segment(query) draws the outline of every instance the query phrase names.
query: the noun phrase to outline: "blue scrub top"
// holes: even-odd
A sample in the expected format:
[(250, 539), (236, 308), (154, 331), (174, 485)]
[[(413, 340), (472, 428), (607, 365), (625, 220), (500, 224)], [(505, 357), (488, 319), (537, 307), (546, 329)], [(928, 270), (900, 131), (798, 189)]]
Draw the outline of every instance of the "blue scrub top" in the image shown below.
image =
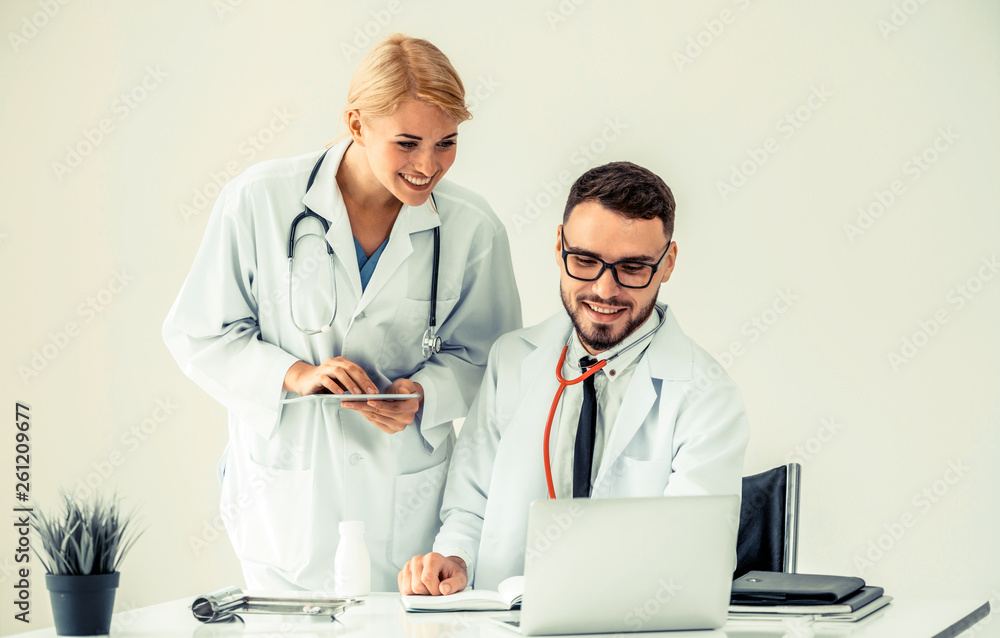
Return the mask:
[(369, 258), (366, 254), (358, 241), (355, 237), (354, 239), (362, 287), (362, 292), (366, 288), (376, 267), (380, 257), (384, 250), (388, 242), (388, 237)]

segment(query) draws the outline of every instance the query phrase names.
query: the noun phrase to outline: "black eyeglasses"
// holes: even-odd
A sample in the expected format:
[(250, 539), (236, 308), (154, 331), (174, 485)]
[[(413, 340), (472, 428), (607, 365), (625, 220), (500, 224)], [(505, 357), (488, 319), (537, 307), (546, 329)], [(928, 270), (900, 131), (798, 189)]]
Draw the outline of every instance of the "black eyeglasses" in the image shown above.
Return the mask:
[(656, 271), (659, 267), (668, 251), (672, 242), (668, 241), (667, 246), (660, 258), (654, 263), (648, 263), (629, 260), (608, 263), (593, 255), (571, 252), (566, 249), (565, 237), (563, 232), (562, 239), (562, 255), (566, 268), (567, 274), (574, 279), (582, 281), (595, 281), (601, 277), (605, 270), (610, 269), (614, 279), (619, 285), (626, 288), (639, 289), (648, 287)]

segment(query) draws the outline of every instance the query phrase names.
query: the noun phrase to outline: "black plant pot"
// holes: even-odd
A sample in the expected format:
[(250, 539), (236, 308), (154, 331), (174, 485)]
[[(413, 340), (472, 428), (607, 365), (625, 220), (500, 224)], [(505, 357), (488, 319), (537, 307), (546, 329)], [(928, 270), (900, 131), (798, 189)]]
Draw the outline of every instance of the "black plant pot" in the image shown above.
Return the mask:
[(116, 589), (119, 583), (119, 572), (108, 574), (72, 575), (46, 574), (46, 585), (49, 590), (56, 632), (60, 636), (105, 635), (109, 633)]

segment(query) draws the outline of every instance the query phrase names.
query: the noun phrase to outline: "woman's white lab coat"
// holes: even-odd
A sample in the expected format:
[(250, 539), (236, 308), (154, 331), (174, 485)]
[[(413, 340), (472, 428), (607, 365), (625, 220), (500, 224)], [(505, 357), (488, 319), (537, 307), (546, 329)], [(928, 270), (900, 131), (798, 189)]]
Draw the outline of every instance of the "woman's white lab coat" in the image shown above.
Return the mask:
[[(430, 205), (402, 208), (368, 286), (362, 291), (351, 225), (334, 176), (350, 140), (331, 148), (307, 194), (305, 184), (320, 153), (256, 164), (228, 184), (218, 198), (194, 264), (163, 326), (164, 340), (185, 373), (229, 410), (229, 446), (222, 489), (221, 512), (250, 588), (333, 590), (333, 561), (342, 520), (364, 520), (374, 591), (396, 589), (396, 573), (412, 555), (428, 552), (439, 525), (439, 505), (454, 438), (451, 420), (465, 417), (481, 379), (491, 345), (499, 335), (521, 326), (520, 307), (505, 228), (481, 197), (443, 180), (435, 189), (436, 215)], [(284, 374), (299, 359), (314, 365), (338, 355), (360, 364), (382, 392), (395, 378), (410, 378), (424, 387), (424, 404), (413, 423), (397, 434), (385, 434), (357, 413), (314, 401), (281, 405)], [(333, 330), (310, 337), (291, 324), (287, 254), (290, 224), (306, 205), (331, 223), (326, 238), (335, 253), (335, 293), (321, 224), (311, 218), (300, 223), (291, 284), (296, 322), (305, 329), (326, 326), (337, 303)], [(441, 238), (437, 322), (444, 349), (425, 363), (420, 342), (428, 323), (434, 227), (440, 225)]]

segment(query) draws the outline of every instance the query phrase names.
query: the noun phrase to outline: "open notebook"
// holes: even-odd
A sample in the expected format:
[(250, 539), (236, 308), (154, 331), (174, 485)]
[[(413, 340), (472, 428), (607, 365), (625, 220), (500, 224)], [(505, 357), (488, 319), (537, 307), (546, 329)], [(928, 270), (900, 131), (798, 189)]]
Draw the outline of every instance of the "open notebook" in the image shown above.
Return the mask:
[(402, 603), (407, 611), (416, 612), (480, 611), (505, 611), (519, 607), (524, 590), (524, 576), (513, 576), (502, 581), (498, 587), (498, 591), (471, 589), (444, 596), (409, 595), (401, 597)]

